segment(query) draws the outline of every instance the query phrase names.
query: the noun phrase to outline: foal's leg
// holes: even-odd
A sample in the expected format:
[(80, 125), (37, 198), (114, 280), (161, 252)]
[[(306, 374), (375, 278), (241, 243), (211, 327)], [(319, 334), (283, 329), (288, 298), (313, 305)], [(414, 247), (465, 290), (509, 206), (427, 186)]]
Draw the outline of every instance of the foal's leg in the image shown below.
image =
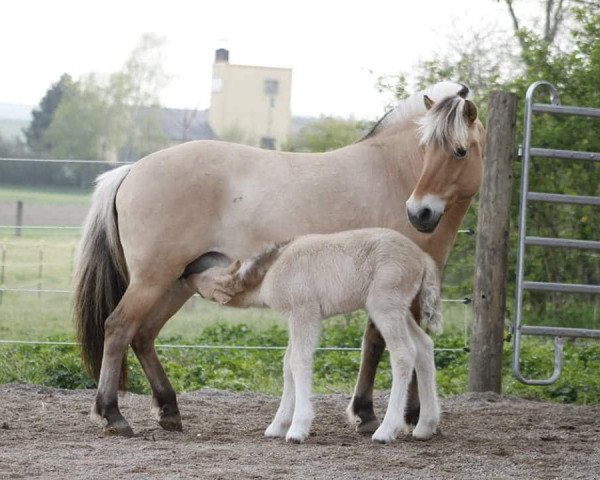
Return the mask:
[[(408, 424), (415, 425), (417, 424), (420, 416), (420, 406), (418, 378), (418, 373), (414, 370), (413, 372), (408, 390), (407, 402), (405, 412), (405, 420)], [(419, 297), (417, 296), (413, 301), (410, 310), (417, 325), (420, 325), (420, 321), (421, 317)]]
[(165, 287), (154, 285), (144, 285), (140, 283), (131, 283), (114, 311), (105, 322), (105, 335), (103, 356), (96, 398), (91, 412), (93, 416), (99, 416), (106, 420), (105, 433), (112, 434), (131, 436), (133, 431), (118, 409), (118, 387), (122, 362), (128, 346), (137, 332), (141, 324), (164, 293)]
[(373, 390), (376, 371), (385, 347), (385, 341), (371, 319), (369, 317), (365, 330), (362, 342), (361, 357), (361, 361), (359, 373), (353, 396), (347, 409), (348, 418), (351, 423), (357, 423), (356, 430), (360, 433), (373, 433), (379, 425), (373, 406)]
[(380, 426), (373, 435), (373, 441), (384, 443), (394, 440), (399, 432), (408, 433), (408, 426), (405, 421), (404, 416), (408, 386), (415, 363), (416, 348), (408, 333), (406, 320), (409, 313), (407, 309), (398, 308), (393, 311), (371, 311), (373, 320), (385, 340), (389, 350), (393, 378), (388, 407), (384, 418)]
[(293, 312), (289, 320), (289, 327), (290, 343), (288, 348), (290, 365), (295, 391), (295, 404), (292, 422), (286, 436), (287, 441), (299, 443), (304, 441), (308, 437), (314, 414), (310, 399), (312, 386), (312, 365), (314, 352), (318, 343), (321, 319), (319, 315), (311, 312)]
[(415, 341), (415, 345), (417, 349), (415, 367), (419, 380), (418, 386), (421, 403), (421, 408), (419, 420), (416, 427), (413, 432), (413, 436), (417, 439), (422, 440), (427, 440), (436, 432), (440, 419), (440, 409), (437, 394), (435, 375), (434, 351), (433, 350), (434, 345), (431, 339), (416, 323), (412, 318), (408, 318), (407, 323), (410, 334)]
[(182, 431), (182, 424), (176, 398), (176, 394), (164, 371), (155, 349), (154, 343), (155, 339), (168, 319), (177, 312), (186, 301), (192, 296), (193, 292), (183, 280), (177, 280), (165, 294), (147, 319), (140, 327), (131, 344), (134, 351), (149, 381), (152, 391), (152, 410), (156, 415), (159, 425), (166, 430), (175, 431)]
[(273, 420), (265, 432), (265, 436), (270, 437), (285, 437), (293, 418), (295, 399), (294, 401), (295, 391), (290, 361), (290, 353), (291, 343), (290, 341), (284, 357), (283, 368), (284, 377), (283, 392), (279, 407)]

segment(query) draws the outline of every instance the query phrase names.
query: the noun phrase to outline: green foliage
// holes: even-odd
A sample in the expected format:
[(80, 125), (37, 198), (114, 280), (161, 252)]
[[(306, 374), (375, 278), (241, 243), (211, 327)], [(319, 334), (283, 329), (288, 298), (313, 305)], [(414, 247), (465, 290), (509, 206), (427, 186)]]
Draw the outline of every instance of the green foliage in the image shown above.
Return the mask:
[(159, 121), (158, 94), (168, 80), (161, 67), (161, 49), (165, 40), (153, 35), (144, 35), (138, 46), (131, 54), (122, 70), (112, 74), (107, 81), (102, 81), (97, 75), (91, 74), (76, 82), (72, 82), (63, 89), (63, 96), (44, 135), (44, 140), (51, 146), (50, 155), (59, 158), (71, 158), (95, 160), (127, 160), (136, 159), (166, 145), (166, 140), (161, 131)]
[(73, 85), (73, 81), (70, 75), (64, 73), (58, 81), (50, 87), (41, 101), (38, 109), (33, 110), (32, 114), (33, 118), (31, 123), (28, 128), (24, 131), (29, 149), (35, 154), (44, 156), (51, 150), (52, 144), (46, 139), (44, 139), (44, 134), (52, 122), (56, 110), (59, 106), (65, 92), (71, 89)]
[[(280, 395), (282, 386), (282, 368), (283, 350), (245, 350), (174, 348), (158, 348), (159, 356), (174, 387), (178, 392), (207, 388), (257, 392)], [(20, 345), (16, 346), (2, 345), (0, 349), (0, 383), (33, 383), (62, 388), (94, 388), (94, 383), (83, 371), (77, 346)], [(565, 346), (565, 370), (558, 383), (549, 387), (531, 387), (518, 383), (511, 374), (512, 349), (506, 348), (504, 354), (504, 390), (506, 394), (533, 397), (567, 403), (600, 403), (600, 343), (568, 342)], [(468, 382), (468, 355), (464, 350), (464, 338), (457, 331), (436, 339), (436, 358), (438, 389), (442, 396), (466, 393)], [(315, 354), (314, 371), (315, 391), (328, 393), (337, 392), (351, 394), (360, 363), (360, 353), (355, 351), (320, 351)], [(281, 327), (274, 326), (266, 329), (252, 328), (245, 324), (232, 325), (216, 324), (204, 329), (192, 343), (199, 345), (211, 345), (286, 346), (288, 333)], [(336, 346), (359, 347), (365, 323), (363, 312), (326, 321), (321, 336), (321, 346)], [(537, 378), (550, 376), (553, 363), (553, 344), (534, 338), (523, 345), (522, 370), (526, 376)], [(129, 359), (130, 391), (149, 394), (149, 386), (135, 357), (130, 353)], [(376, 389), (388, 389), (392, 386), (389, 356), (385, 354), (380, 365), (376, 381)], [(167, 344), (183, 343), (181, 337), (161, 338), (159, 343)], [(56, 341), (63, 337), (51, 337)]]
[(295, 138), (292, 140), (291, 151), (320, 152), (333, 150), (353, 143), (360, 139), (365, 132), (366, 128), (366, 123), (350, 119), (343, 119), (323, 116), (303, 127)]

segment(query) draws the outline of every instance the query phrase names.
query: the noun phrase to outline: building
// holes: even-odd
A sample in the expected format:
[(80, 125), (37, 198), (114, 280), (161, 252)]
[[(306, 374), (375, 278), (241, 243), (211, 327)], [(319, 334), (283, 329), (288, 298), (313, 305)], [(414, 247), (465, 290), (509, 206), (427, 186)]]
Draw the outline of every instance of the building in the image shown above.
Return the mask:
[(213, 68), (212, 91), (208, 119), (210, 127), (219, 139), (244, 143), (271, 149), (280, 149), (286, 145), (291, 134), (291, 112), (290, 108), (292, 72), (291, 68), (280, 68), (229, 64), (229, 50), (217, 49)]

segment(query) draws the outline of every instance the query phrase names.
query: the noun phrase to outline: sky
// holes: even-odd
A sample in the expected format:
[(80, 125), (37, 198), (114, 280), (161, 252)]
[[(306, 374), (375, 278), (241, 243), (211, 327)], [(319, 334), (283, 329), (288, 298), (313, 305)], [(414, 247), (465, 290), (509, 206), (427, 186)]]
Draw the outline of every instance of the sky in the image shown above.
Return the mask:
[(330, 115), (371, 119), (381, 115), (390, 97), (375, 90), (377, 76), (412, 71), (419, 60), (430, 58), (436, 52), (448, 52), (452, 47), (448, 39), (472, 28), (495, 28), (512, 35), (509, 18), (503, 3), (493, 0), (384, 0), (355, 1), (319, 0), (261, 0), (163, 1), (113, 0), (45, 1), (19, 0), (3, 3), (0, 42), (2, 49), (0, 80), (0, 102), (37, 105), (49, 87), (66, 72), (77, 78), (92, 72), (106, 74), (119, 70), (144, 33), (155, 33), (165, 37), (164, 67), (171, 79), (161, 96), (163, 106), (178, 108), (209, 108), (214, 49), (223, 47), (230, 50), (230, 63), (288, 67), (293, 68), (292, 114), (306, 116)]

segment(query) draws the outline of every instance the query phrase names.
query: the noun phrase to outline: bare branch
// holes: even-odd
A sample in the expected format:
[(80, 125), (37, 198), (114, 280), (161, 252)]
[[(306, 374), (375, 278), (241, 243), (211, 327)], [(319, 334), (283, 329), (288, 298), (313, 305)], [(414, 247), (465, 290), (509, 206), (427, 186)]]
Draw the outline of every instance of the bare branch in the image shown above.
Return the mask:
[(507, 6), (513, 23), (513, 27), (516, 35), (522, 48), (525, 49), (525, 44), (524, 40), (520, 37), (519, 33), (520, 29), (519, 22), (513, 7), (513, 3), (512, 0), (505, 0), (505, 2)]

